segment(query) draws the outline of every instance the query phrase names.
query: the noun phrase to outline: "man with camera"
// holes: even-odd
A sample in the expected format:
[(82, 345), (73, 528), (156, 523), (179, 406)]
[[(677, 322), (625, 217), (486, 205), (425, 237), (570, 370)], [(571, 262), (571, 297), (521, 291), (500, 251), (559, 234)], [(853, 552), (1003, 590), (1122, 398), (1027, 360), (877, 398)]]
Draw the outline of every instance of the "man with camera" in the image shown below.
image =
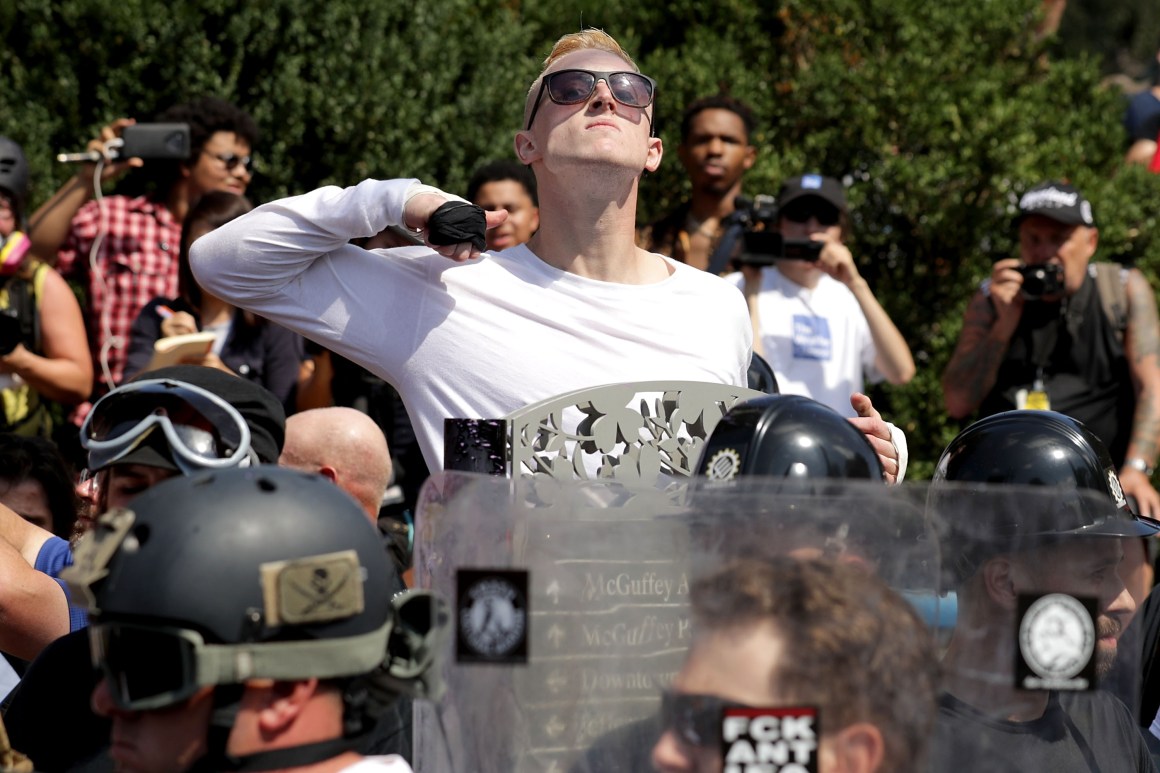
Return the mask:
[(786, 180), (778, 194), (776, 206), (767, 205), (760, 196), (752, 209), (737, 220), (745, 230), (739, 261), (743, 270), (726, 278), (745, 292), (754, 329), (755, 351), (767, 360), (775, 372), (780, 392), (808, 396), (852, 418), (851, 395), (862, 391), (866, 381), (888, 380), (891, 384), (904, 384), (914, 376), (915, 367), (909, 346), (864, 279), (844, 242), (847, 218), (845, 193), (839, 180), (813, 173)]
[(999, 260), (968, 306), (959, 340), (942, 378), (947, 412), (960, 420), (977, 411), (984, 416), (1016, 408), (1051, 409), (1081, 420), (1105, 443), (1118, 467), (1123, 493), (1136, 498), (1141, 515), (1160, 516), (1160, 496), (1150, 481), (1160, 435), (1160, 330), (1155, 299), (1146, 279), (1138, 270), (1091, 262), (1099, 240), (1090, 202), (1072, 185), (1050, 180), (1031, 188), (1020, 199), (1018, 220), (1021, 257)]
[(681, 141), (676, 152), (688, 174), (691, 185), (691, 196), (689, 200), (640, 231), (638, 241), (645, 248), (700, 269), (713, 269), (715, 274), (726, 269), (727, 261), (715, 266), (713, 259), (721, 242), (729, 216), (734, 212), (735, 200), (741, 193), (743, 176), (756, 160), (756, 150), (749, 139), (754, 127), (754, 118), (749, 106), (727, 94), (721, 93), (695, 100), (686, 107), (681, 122)]

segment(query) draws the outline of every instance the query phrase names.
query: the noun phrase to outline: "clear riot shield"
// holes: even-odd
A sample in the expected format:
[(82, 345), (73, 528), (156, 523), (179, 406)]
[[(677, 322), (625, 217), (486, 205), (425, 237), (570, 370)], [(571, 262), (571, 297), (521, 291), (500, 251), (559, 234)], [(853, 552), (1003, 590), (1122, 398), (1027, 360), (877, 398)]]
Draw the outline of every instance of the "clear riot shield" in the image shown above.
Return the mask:
[(930, 770), (1026, 771), (1153, 770), (1141, 730), (1152, 718), (1137, 718), (1142, 672), (1143, 615), (1136, 614), (1148, 590), (1141, 576), (1158, 523), (1132, 515), (1111, 469), (1106, 480), (1081, 482), (1101, 489), (931, 484), (927, 510), (941, 550), (940, 592), (956, 601), (954, 628), (942, 651), (942, 680), (937, 726), (931, 742)]
[(418, 584), (441, 592), (453, 605), (456, 629), (443, 651), (446, 692), (439, 704), (416, 703), (414, 768), (420, 773), (468, 771), (515, 773), (550, 771), (650, 771), (649, 755), (661, 732), (660, 696), (681, 669), (694, 631), (689, 606), (690, 583), (734, 559), (782, 555), (821, 556), (859, 564), (911, 599), (933, 626), (945, 621), (945, 598), (939, 598), (938, 544), (925, 516), (925, 492), (867, 482), (810, 482), (804, 487), (769, 479), (738, 479), (726, 485), (697, 481), (659, 490), (599, 481), (563, 482), (539, 477), (514, 480), (447, 472), (428, 481), (417, 520), (415, 561)]

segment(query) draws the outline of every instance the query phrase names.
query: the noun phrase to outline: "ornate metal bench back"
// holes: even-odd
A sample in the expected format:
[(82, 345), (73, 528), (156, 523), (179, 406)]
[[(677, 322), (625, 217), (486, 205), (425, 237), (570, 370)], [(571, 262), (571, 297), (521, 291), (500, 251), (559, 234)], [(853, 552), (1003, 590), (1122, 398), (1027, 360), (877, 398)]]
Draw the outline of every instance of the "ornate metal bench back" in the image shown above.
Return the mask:
[[(739, 401), (759, 396), (763, 393), (742, 387), (694, 381), (655, 381), (613, 384), (577, 390), (524, 407), (501, 420), (448, 419), (445, 423), (445, 468), (505, 475), (543, 475), (567, 479), (612, 478), (620, 480), (654, 480), (660, 473), (685, 478), (693, 474), (706, 439), (726, 411)], [(576, 410), (581, 418), (574, 431), (568, 431), (564, 417)]]

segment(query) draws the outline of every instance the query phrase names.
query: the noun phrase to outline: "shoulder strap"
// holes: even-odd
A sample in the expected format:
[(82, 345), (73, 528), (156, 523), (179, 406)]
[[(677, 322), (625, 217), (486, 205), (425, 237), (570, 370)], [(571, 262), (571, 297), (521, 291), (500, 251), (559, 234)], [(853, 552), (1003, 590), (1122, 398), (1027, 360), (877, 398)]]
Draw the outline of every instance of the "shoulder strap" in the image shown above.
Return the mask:
[(4, 277), (0, 284), (0, 290), (6, 290), (8, 295), (7, 308), (16, 312), (21, 328), (21, 340), (29, 351), (40, 353), (40, 335), (38, 315), (36, 311), (33, 283), (20, 274)]
[(1117, 340), (1122, 343), (1128, 320), (1128, 302), (1126, 289), (1127, 269), (1118, 263), (1098, 262), (1091, 265), (1095, 271), (1094, 275), (1101, 306), (1106, 317), (1116, 331)]
[(763, 274), (762, 269), (758, 268), (755, 275), (746, 271), (743, 291), (749, 312), (753, 331), (753, 353), (764, 358), (763, 347), (761, 341), (761, 326), (758, 308), (758, 299), (763, 281)]

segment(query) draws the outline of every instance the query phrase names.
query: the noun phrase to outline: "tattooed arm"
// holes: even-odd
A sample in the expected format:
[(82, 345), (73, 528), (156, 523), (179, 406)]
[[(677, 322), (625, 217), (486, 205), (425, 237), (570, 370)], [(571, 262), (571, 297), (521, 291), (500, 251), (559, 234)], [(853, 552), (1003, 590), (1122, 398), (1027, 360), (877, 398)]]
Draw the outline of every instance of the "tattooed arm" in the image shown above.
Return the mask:
[(1023, 300), (1021, 293), (1022, 275), (1013, 269), (1020, 262), (1014, 258), (995, 262), (992, 273), (989, 295), (980, 290), (972, 298), (965, 313), (963, 327), (954, 352), (942, 376), (945, 408), (951, 417), (961, 419), (975, 411), (995, 385), (1000, 365), (1008, 349), (1011, 337), (1018, 325), (1022, 310)]
[[(1136, 403), (1131, 434), (1126, 459), (1142, 458), (1150, 467), (1156, 464), (1160, 437), (1160, 326), (1154, 294), (1146, 278), (1135, 268), (1128, 273), (1127, 288), (1129, 312), (1125, 341), (1125, 351), (1136, 396)], [(1119, 472), (1124, 493), (1135, 496), (1142, 514), (1160, 518), (1160, 496), (1143, 471), (1126, 466)]]

